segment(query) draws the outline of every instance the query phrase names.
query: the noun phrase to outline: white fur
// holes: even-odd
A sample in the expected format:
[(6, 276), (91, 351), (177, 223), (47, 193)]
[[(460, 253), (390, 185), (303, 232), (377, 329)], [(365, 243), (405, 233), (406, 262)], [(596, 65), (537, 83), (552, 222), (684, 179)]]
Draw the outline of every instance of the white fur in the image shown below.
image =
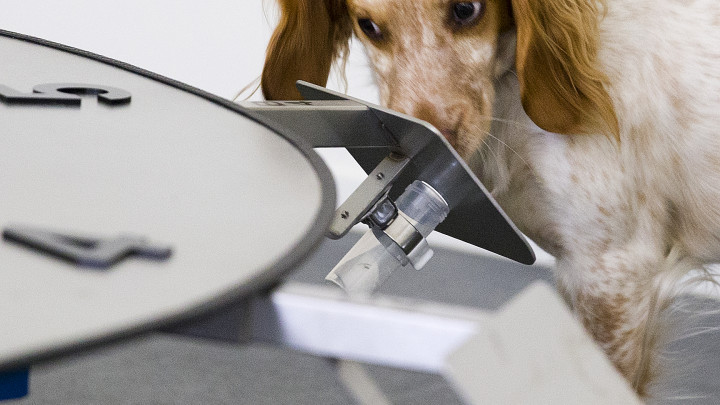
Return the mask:
[[(597, 0), (480, 0), (487, 13), (463, 26), (453, 25), (453, 1), (443, 0), (308, 0), (281, 0), (287, 9), (300, 12), (318, 4), (334, 4), (348, 14), (333, 23), (323, 13), (313, 12), (305, 17), (313, 27), (343, 23), (349, 36), (349, 24), (363, 43), (375, 72), (382, 104), (433, 123), (467, 161), (520, 229), (557, 258), (558, 288), (589, 331), (621, 371), (642, 394), (657, 363), (656, 346), (664, 331), (660, 316), (676, 293), (675, 287), (689, 270), (720, 260), (720, 2), (716, 0), (605, 0), (606, 15), (594, 15)], [(597, 67), (608, 80), (576, 76), (580, 85), (591, 82), (601, 89), (586, 95), (602, 101), (605, 113), (613, 108), (619, 124), (618, 139), (606, 134), (552, 134), (537, 127), (524, 112), (515, 65), (515, 28), (532, 31), (530, 13), (551, 12), (542, 17), (556, 36), (520, 37), (520, 44), (549, 44), (548, 38), (572, 40), (563, 51), (588, 72)], [(551, 94), (536, 82), (553, 69), (528, 69), (543, 58), (530, 59), (521, 45), (521, 64), (529, 110), (545, 127), (566, 130), (592, 128), (595, 123), (570, 121), (591, 119), (582, 115), (558, 114), (550, 109), (574, 97), (572, 86), (562, 87), (568, 78), (543, 77), (563, 94), (542, 104)], [(288, 94), (280, 85), (298, 79), (273, 81), (287, 70), (275, 66), (295, 66), (295, 52), (279, 53), (276, 45), (273, 62), (266, 81), (267, 91)], [(366, 37), (357, 18), (375, 20), (383, 35)], [(551, 18), (563, 11), (578, 18), (573, 24), (584, 36), (560, 26), (569, 21)], [(296, 35), (287, 35), (288, 49), (303, 49), (310, 40), (292, 42)], [(546, 53), (557, 60), (548, 47), (534, 47)], [(514, 4), (514, 27), (507, 5)]]
[[(435, 105), (440, 111), (421, 117), (438, 126), (452, 127), (458, 110), (465, 108), (464, 120), (476, 122), (464, 132), (483, 131), (478, 119), (466, 116), (475, 98), (492, 105), (493, 123), (478, 156), (463, 153), (513, 221), (527, 234), (557, 258), (558, 287), (586, 326), (632, 383), (641, 391), (653, 360), (654, 343), (663, 332), (657, 319), (673, 294), (667, 293), (680, 281), (689, 262), (698, 265), (720, 260), (720, 23), (720, 3), (713, 1), (608, 0), (607, 14), (600, 23), (599, 64), (609, 80), (606, 88), (613, 102), (620, 125), (620, 142), (606, 135), (565, 135), (549, 133), (535, 126), (524, 113), (514, 69), (514, 36), (506, 35), (491, 47), (461, 41), (440, 48), (421, 46), (412, 38), (423, 15), (405, 26), (401, 23), (387, 27), (406, 43), (392, 52), (373, 51), (382, 99), (392, 107), (413, 114), (421, 110), (418, 106)], [(489, 65), (478, 52), (495, 59), (496, 78), (492, 87), (472, 79), (473, 72)], [(462, 58), (467, 72), (443, 65), (443, 59)], [(458, 91), (453, 80), (460, 80), (464, 86)], [(427, 44), (429, 35), (423, 28), (422, 37)]]
[[(698, 265), (720, 261), (720, 3), (713, 1), (693, 1), (611, 0), (608, 4), (608, 15), (601, 21), (600, 62), (610, 81), (608, 91), (614, 103), (620, 126), (620, 144), (603, 135), (569, 136), (548, 133), (536, 127), (524, 113), (520, 103), (517, 79), (510, 70), (496, 80), (495, 116), (503, 120), (495, 122), (491, 132), (506, 144), (491, 140), (491, 153), (484, 153), (479, 173), (510, 217), (530, 236), (558, 258), (557, 280), (572, 305), (582, 293), (606, 296), (621, 295), (629, 299), (618, 337), (628, 330), (642, 327), (648, 320), (652, 299), (657, 299), (657, 289), (676, 283), (685, 273), (672, 270), (679, 266), (687, 271), (689, 262)], [(622, 362), (626, 348), (613, 349), (615, 362)]]

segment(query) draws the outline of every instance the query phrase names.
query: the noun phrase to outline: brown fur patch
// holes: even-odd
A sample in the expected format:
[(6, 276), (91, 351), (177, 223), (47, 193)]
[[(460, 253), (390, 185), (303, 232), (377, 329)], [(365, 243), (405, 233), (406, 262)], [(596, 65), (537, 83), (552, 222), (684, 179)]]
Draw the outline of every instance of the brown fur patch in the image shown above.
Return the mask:
[(619, 139), (619, 126), (612, 101), (604, 87), (607, 79), (596, 64), (599, 32), (598, 24), (601, 17), (604, 2), (592, 0), (512, 0), (512, 7), (517, 28), (517, 70), (521, 85), (522, 103), (527, 113), (537, 125), (548, 131), (565, 134), (586, 133), (605, 133)]
[(608, 354), (618, 369), (629, 381), (633, 381), (638, 368), (640, 348), (642, 344), (642, 338), (632, 329), (626, 329), (630, 317), (628, 313), (632, 303), (629, 297), (617, 293), (613, 294), (599, 294), (587, 292), (579, 292), (575, 298), (575, 307), (586, 329)]
[(302, 99), (295, 86), (296, 80), (303, 80), (325, 87), (332, 64), (336, 58), (347, 52), (348, 42), (352, 32), (352, 27), (348, 17), (344, 0), (280, 0), (281, 18), (269, 44), (261, 81), (263, 94), (267, 100), (276, 99), (285, 100)]

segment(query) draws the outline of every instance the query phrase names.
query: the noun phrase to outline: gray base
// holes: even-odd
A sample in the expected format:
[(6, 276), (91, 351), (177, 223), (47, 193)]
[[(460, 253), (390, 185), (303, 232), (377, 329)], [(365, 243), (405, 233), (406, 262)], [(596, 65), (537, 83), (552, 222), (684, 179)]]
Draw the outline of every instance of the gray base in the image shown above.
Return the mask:
[[(156, 333), (147, 337), (32, 368), (30, 394), (25, 400), (6, 402), (12, 404), (317, 404), (346, 404), (354, 402), (339, 380), (332, 361), (305, 355), (282, 348), (253, 344), (238, 346), (222, 342)], [(423, 271), (397, 271), (382, 288), (381, 293), (433, 300), (447, 303), (491, 309), (497, 309), (523, 288), (538, 278), (552, 283), (549, 270), (437, 249), (436, 255)], [(684, 359), (682, 367), (673, 366), (673, 382), (665, 386), (666, 395), (696, 395), (702, 398), (657, 401), (664, 404), (720, 404), (720, 333), (715, 330), (671, 345), (676, 357)], [(440, 376), (368, 365), (369, 373), (392, 404), (456, 404), (461, 402), (448, 383)], [(289, 277), (294, 281), (321, 283), (328, 270), (350, 247), (357, 235), (349, 235), (346, 240), (328, 241), (299, 269)], [(205, 335), (227, 337), (227, 327), (216, 314), (215, 321), (204, 323)], [(720, 325), (720, 315), (712, 315), (702, 321), (709, 326)]]
[(326, 360), (271, 347), (256, 345), (238, 347), (234, 345), (196, 340), (175, 335), (154, 335), (114, 346), (110, 348), (56, 363), (33, 368), (31, 372), (30, 395), (17, 404), (306, 404), (338, 404), (351, 402), (350, 398), (341, 387), (330, 363)]

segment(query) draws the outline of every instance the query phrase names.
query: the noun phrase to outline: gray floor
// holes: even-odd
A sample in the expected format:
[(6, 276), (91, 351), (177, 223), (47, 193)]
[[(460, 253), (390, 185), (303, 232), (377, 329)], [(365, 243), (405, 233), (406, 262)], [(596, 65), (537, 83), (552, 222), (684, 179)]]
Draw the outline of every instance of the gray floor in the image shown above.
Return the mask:
[[(31, 372), (31, 394), (24, 399), (5, 403), (16, 404), (353, 404), (353, 398), (340, 382), (334, 362), (281, 348), (255, 343), (240, 345), (168, 333), (155, 333), (136, 339), (34, 367)], [(381, 293), (418, 298), (495, 310), (530, 283), (539, 279), (552, 283), (549, 269), (518, 265), (505, 261), (485, 260), (477, 256), (436, 249), (436, 255), (428, 266), (420, 272), (402, 270), (395, 273), (383, 287)], [(670, 348), (674, 355), (673, 371), (676, 376), (667, 384), (664, 395), (676, 397), (657, 402), (679, 404), (720, 404), (720, 333), (711, 331), (674, 343)], [(441, 376), (368, 365), (369, 374), (392, 404), (455, 404), (461, 401)], [(336, 263), (353, 242), (350, 238), (339, 241), (328, 241), (289, 278), (295, 281), (320, 283), (328, 270), (328, 263)], [(205, 322), (182, 327), (188, 333), (221, 335), (230, 325), (209, 317)], [(704, 318), (702, 326), (720, 325), (720, 314)], [(708, 304), (694, 299), (692, 305)], [(686, 325), (680, 329), (691, 333)], [(687, 395), (699, 396), (690, 400)], [(686, 320), (680, 312), (678, 318)]]

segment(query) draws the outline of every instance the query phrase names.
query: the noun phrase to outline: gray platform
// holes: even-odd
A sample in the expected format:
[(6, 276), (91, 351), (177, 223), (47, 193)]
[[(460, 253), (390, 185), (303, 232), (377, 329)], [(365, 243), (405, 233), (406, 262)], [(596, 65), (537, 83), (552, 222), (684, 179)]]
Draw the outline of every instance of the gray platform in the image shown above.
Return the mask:
[[(257, 343), (239, 346), (217, 341), (159, 333), (35, 367), (31, 374), (31, 396), (8, 404), (319, 404), (353, 404), (353, 397), (342, 385), (332, 361)], [(381, 293), (489, 309), (496, 309), (535, 279), (552, 283), (549, 269), (517, 265), (509, 261), (489, 260), (479, 256), (436, 248), (436, 256), (422, 272), (402, 271), (395, 273), (382, 289)], [(714, 331), (689, 338), (670, 347), (677, 358), (686, 359), (683, 366), (672, 370), (686, 370), (664, 391), (675, 392), (676, 398), (659, 401), (664, 404), (720, 404), (720, 332)], [(370, 375), (391, 404), (455, 404), (461, 401), (441, 376), (367, 365)], [(328, 263), (335, 263), (349, 247), (353, 238), (337, 241), (328, 241), (289, 278), (294, 281), (320, 283), (328, 269)], [(711, 327), (720, 324), (720, 314), (705, 319), (704, 324)], [(225, 327), (218, 322), (209, 324), (219, 328)], [(686, 398), (690, 393), (701, 398)], [(207, 331), (222, 334), (223, 330)]]

